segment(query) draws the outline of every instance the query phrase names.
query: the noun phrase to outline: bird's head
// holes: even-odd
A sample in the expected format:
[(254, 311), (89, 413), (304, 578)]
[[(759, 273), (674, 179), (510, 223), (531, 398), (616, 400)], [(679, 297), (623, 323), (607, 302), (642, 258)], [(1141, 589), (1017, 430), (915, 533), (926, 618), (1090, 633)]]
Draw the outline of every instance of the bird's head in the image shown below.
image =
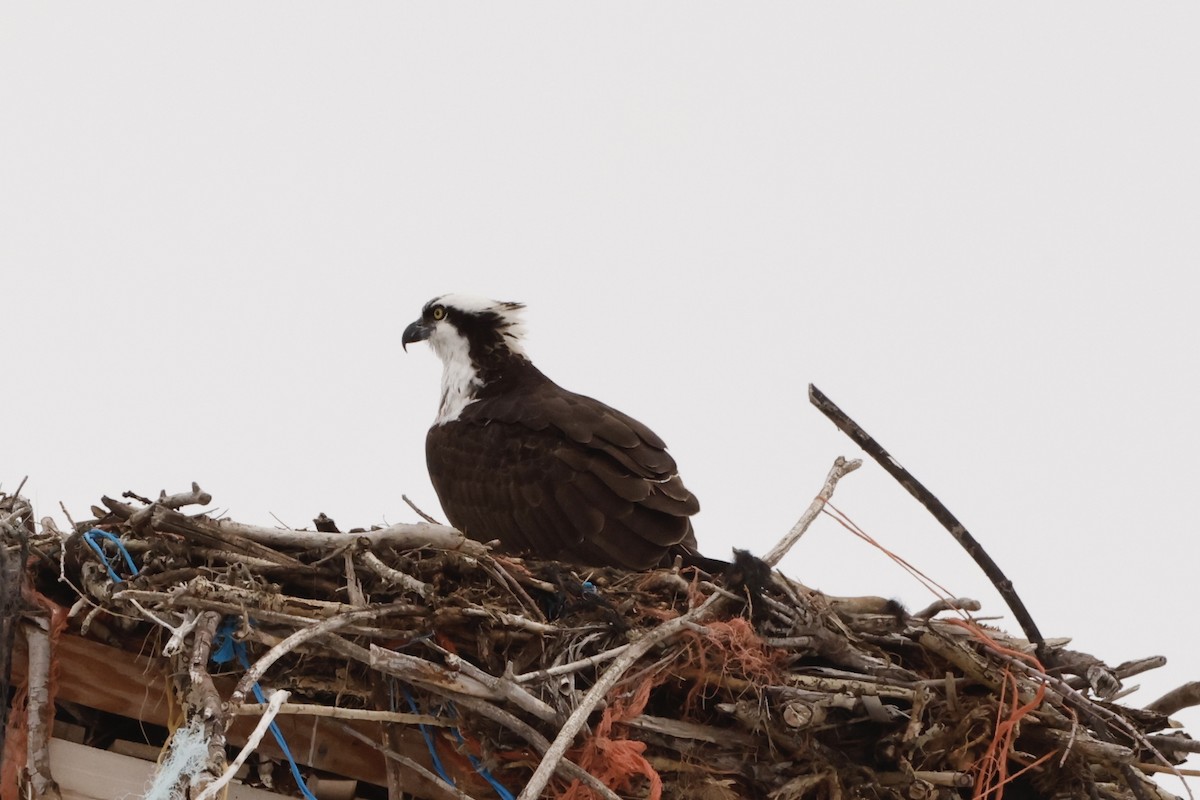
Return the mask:
[(406, 328), (402, 337), (402, 345), (426, 340), (443, 362), (442, 397), (436, 425), (456, 420), (465, 407), (473, 403), (486, 386), (504, 386), (504, 377), (525, 373), (532, 369), (521, 346), (523, 327), (520, 317), (523, 304), (494, 301), (466, 295), (448, 294), (431, 300), (424, 306), (420, 318)]
[(433, 299), (426, 303), (419, 318), (406, 328), (402, 337), (402, 346), (427, 340), (434, 352), (445, 362), (468, 359), (478, 364), (493, 355), (513, 354), (523, 356), (522, 342), (524, 327), (520, 314), (525, 307), (520, 303), (496, 301), (470, 295), (448, 294)]

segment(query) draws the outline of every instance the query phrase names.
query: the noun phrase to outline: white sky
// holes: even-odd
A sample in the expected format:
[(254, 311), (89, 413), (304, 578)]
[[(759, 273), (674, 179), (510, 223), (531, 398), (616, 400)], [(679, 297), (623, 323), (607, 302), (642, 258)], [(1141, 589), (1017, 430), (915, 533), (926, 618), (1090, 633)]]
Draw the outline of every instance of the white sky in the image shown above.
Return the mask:
[[(431, 296), (456, 290), (527, 302), (532, 358), (556, 381), (634, 414), (665, 437), (703, 507), (696, 530), (707, 553), (769, 549), (806, 506), (836, 455), (860, 455), (805, 399), (813, 381), (880, 440), (954, 511), (1012, 578), (1046, 636), (1064, 636), (1111, 663), (1158, 653), (1170, 658), (1128, 702), (1143, 704), (1200, 673), (1197, 590), (1197, 264), (1200, 257), (1200, 7), (1193, 4), (530, 3), (4, 4), (0, 17), (0, 334), (4, 355), (0, 481), (11, 491), (21, 479), (42, 516), (64, 501), (79, 518), (103, 493), (179, 491), (196, 479), (239, 521), (303, 525), (323, 510), (345, 526), (413, 520), (400, 493), (439, 513), (424, 467), (423, 437), (436, 409), (439, 363), (420, 346), (402, 354), (399, 335)], [(875, 536), (953, 589), (1004, 610), (985, 579), (938, 524), (873, 463), (845, 480), (834, 501)], [(832, 593), (888, 595), (920, 608), (929, 596), (883, 557), (822, 519), (784, 562), (787, 573)], [(1196, 734), (1200, 713), (1180, 714)]]

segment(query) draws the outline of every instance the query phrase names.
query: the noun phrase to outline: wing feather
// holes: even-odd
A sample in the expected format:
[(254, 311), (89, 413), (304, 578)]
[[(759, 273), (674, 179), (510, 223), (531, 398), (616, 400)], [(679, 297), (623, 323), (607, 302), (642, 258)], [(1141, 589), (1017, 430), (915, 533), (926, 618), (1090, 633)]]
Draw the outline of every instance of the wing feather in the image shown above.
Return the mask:
[(565, 391), (547, 380), (536, 386), (480, 399), (466, 406), (458, 419), (432, 428), (426, 441), (431, 480), (450, 522), (475, 539), (499, 538), (505, 549), (589, 564), (615, 564), (641, 570), (658, 564), (674, 553), (695, 551), (695, 539), (689, 518), (700, 506), (680, 478), (662, 440), (641, 423), (593, 399)]

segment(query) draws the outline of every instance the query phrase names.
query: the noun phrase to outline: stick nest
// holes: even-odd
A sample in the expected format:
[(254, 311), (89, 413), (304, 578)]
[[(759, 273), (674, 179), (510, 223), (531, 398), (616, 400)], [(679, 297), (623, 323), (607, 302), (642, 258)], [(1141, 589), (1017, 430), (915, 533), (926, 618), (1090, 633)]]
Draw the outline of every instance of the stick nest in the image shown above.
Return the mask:
[[(965, 599), (913, 613), (880, 598), (832, 598), (773, 572), (764, 586), (748, 588), (735, 577), (702, 575), (687, 569), (635, 573), (502, 556), (441, 526), (417, 525), (338, 533), (330, 520), (317, 520), (324, 533), (253, 528), (177, 510), (209, 499), (194, 486), (192, 492), (151, 501), (104, 499), (96, 518), (61, 534), (50, 525), (29, 536), (31, 586), (73, 610), (71, 629), (125, 649), (187, 660), (206, 619), (229, 619), (264, 690), (287, 689), (293, 703), (317, 704), (349, 718), (384, 720), (382, 728), (424, 721), (429, 740), (458, 789), (435, 785), (429, 796), (496, 796), (484, 775), (519, 795), (545, 760), (550, 782), (532, 796), (692, 798), (951, 798), (979, 796), (1003, 783), (1011, 796), (1140, 798), (1168, 796), (1144, 775), (1180, 762), (1194, 742), (1182, 734), (1155, 735), (1169, 725), (1165, 713), (1129, 708), (1112, 701), (1137, 663), (1110, 668), (1097, 659), (1053, 645), (1037, 657), (1028, 643), (970, 620)], [(255, 702), (244, 677), (216, 711), (231, 720), (241, 705)], [(134, 575), (112, 541), (92, 536), (104, 559), (82, 535), (95, 527), (118, 537), (139, 570)], [(432, 760), (424, 754), (393, 769), (432, 771)], [(15, 553), (17, 527), (0, 531), (8, 553)], [(196, 701), (181, 689), (181, 702), (194, 714)], [(386, 748), (383, 728), (373, 744)]]

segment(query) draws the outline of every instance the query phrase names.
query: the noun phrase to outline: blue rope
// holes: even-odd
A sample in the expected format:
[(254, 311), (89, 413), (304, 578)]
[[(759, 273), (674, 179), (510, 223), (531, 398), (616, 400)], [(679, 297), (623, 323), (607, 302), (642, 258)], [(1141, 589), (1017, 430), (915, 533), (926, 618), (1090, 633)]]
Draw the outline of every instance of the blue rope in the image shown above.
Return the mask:
[(129, 553), (119, 538), (112, 533), (97, 528), (93, 528), (83, 534), (83, 539), (99, 557), (107, 570), (110, 577), (114, 583), (120, 583), (124, 581), (110, 565), (109, 560), (103, 549), (95, 540), (96, 535), (102, 537), (115, 544), (120, 554), (124, 556), (125, 561), (132, 575), (137, 575), (139, 571)]
[[(473, 755), (467, 752), (468, 759), (475, 771), (489, 783), (495, 790), (498, 796), (503, 800), (515, 800), (515, 796), (484, 767), (481, 761)], [(459, 743), (461, 744), (465, 741), (460, 732), (456, 727), (451, 730)]]
[[(435, 771), (443, 780), (451, 786), (456, 786), (455, 782), (445, 769), (440, 759), (432, 734), (427, 725), (422, 723), (418, 726), (428, 748)], [(405, 688), (401, 687), (402, 691), (410, 709), (415, 714), (421, 713), (411, 693)], [(393, 696), (392, 703), (394, 712), (396, 703)], [(392, 682), (389, 688), (394, 688), (394, 682)]]
[[(502, 800), (515, 800), (515, 796), (491, 774), (478, 758), (468, 752), (466, 754), (470, 764), (481, 777), (490, 784)], [(452, 786), (456, 784), (447, 773), (437, 752), (432, 733), (427, 725), (419, 724), (418, 726), (427, 745), (435, 770), (442, 779)], [(406, 688), (400, 687), (411, 711), (415, 714), (420, 714), (420, 710), (410, 692)], [(392, 712), (396, 710), (396, 703), (394, 695), (395, 681), (389, 678), (389, 692), (391, 699)], [(450, 728), (459, 744), (463, 744), (465, 740), (458, 728)], [(458, 716), (452, 702), (449, 706), (452, 716)]]
[[(248, 670), (250, 665), (245, 644), (232, 636), (238, 622), (235, 618), (226, 617), (217, 632), (217, 649), (211, 656), (212, 660), (219, 664), (226, 663), (235, 657), (244, 669)], [(291, 773), (306, 800), (318, 800), (308, 787), (278, 725), (273, 720), (268, 727), (289, 764)], [(259, 703), (265, 703), (266, 699), (259, 684), (255, 682), (251, 688)]]

